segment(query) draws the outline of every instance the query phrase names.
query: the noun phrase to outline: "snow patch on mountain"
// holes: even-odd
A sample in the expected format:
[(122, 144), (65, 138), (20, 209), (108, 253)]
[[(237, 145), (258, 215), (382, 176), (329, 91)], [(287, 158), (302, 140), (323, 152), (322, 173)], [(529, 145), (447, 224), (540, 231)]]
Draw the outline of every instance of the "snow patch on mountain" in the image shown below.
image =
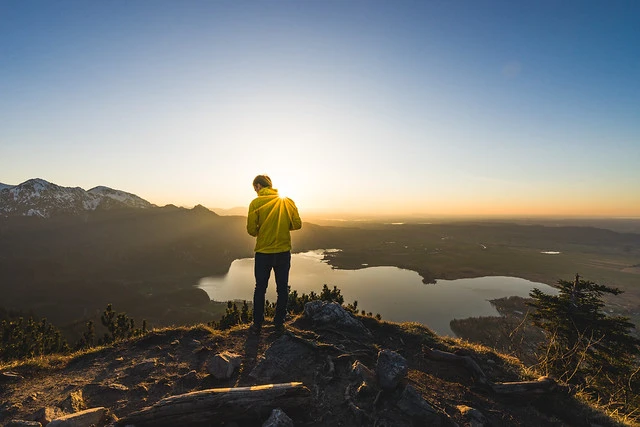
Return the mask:
[(155, 206), (147, 201), (133, 194), (102, 186), (86, 191), (79, 187), (62, 187), (40, 178), (35, 178), (14, 186), (4, 184), (0, 185), (0, 215), (7, 216), (35, 216), (48, 217), (60, 214), (80, 214), (84, 212), (99, 209), (138, 208), (149, 208)]
[(46, 216), (39, 211), (40, 210), (33, 209), (29, 209), (26, 213), (25, 215), (28, 216), (35, 216), (44, 217)]
[(130, 207), (147, 208), (152, 206), (149, 202), (133, 194), (125, 192), (120, 190), (116, 190), (105, 186), (98, 186), (88, 190), (88, 193), (95, 195), (100, 198), (106, 197), (115, 200), (124, 204)]

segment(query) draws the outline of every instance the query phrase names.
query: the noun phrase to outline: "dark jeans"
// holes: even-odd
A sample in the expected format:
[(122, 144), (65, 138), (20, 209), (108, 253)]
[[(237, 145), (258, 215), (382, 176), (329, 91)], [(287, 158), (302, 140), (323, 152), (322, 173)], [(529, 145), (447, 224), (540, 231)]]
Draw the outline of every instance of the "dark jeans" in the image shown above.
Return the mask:
[(255, 286), (253, 302), (253, 323), (260, 326), (263, 322), (264, 318), (265, 296), (272, 268), (275, 275), (277, 297), (276, 310), (274, 320), (274, 324), (278, 325), (284, 323), (287, 308), (288, 296), (288, 283), (291, 260), (291, 251), (277, 253), (255, 253), (255, 258), (254, 273), (256, 282)]

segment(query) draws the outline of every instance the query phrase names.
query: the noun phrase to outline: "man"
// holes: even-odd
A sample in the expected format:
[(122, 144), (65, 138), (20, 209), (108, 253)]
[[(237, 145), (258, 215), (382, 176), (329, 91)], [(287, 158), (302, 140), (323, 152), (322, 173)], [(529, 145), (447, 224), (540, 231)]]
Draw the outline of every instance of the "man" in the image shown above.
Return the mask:
[(266, 175), (257, 175), (253, 182), (253, 186), (258, 196), (250, 203), (247, 220), (247, 232), (252, 236), (256, 237), (254, 274), (256, 281), (253, 302), (253, 324), (251, 328), (254, 333), (260, 332), (264, 318), (265, 295), (272, 268), (275, 276), (277, 295), (276, 309), (274, 323), (277, 332), (282, 332), (287, 311), (288, 291), (288, 284), (291, 256), (291, 240), (290, 231), (301, 229), (302, 223), (296, 205), (291, 199), (279, 197), (277, 189), (272, 188), (272, 180)]

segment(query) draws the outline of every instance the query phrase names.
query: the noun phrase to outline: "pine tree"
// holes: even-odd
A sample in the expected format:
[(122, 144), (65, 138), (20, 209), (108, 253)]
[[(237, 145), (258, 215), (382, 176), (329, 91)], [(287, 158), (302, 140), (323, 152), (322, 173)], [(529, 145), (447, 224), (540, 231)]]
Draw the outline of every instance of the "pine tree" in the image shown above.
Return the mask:
[(250, 323), (252, 320), (252, 314), (249, 308), (248, 304), (246, 300), (244, 300), (240, 315), (240, 319), (241, 323)]
[(619, 289), (583, 280), (576, 274), (575, 280), (571, 282), (563, 280), (558, 280), (559, 292), (557, 296), (546, 294), (535, 288), (530, 294), (533, 301), (529, 303), (535, 310), (532, 316), (533, 323), (545, 332), (547, 339), (542, 346), (539, 360), (541, 369), (565, 382), (582, 388), (600, 397), (610, 397), (615, 388), (626, 388), (630, 386), (628, 380), (632, 373), (638, 366), (638, 355), (640, 355), (640, 341), (630, 334), (634, 326), (626, 317), (608, 315), (603, 311), (604, 303), (602, 299), (605, 294), (618, 295), (623, 292)]
[(78, 342), (76, 346), (77, 349), (87, 349), (93, 347), (95, 344), (95, 329), (93, 321), (89, 320), (86, 324), (87, 328)]
[(330, 291), (328, 285), (324, 284), (319, 299), (323, 301), (336, 302), (341, 305), (344, 303), (344, 298), (341, 294), (341, 291), (335, 286)]
[(105, 344), (110, 343), (114, 341), (116, 327), (116, 323), (114, 319), (116, 318), (116, 314), (112, 308), (112, 304), (108, 304), (105, 310), (101, 316), (101, 321), (102, 325), (106, 327), (109, 333), (109, 334), (105, 333), (102, 340)]
[(236, 303), (228, 300), (227, 307), (225, 313), (222, 317), (217, 325), (218, 328), (224, 330), (231, 328), (233, 326), (237, 325), (241, 322), (240, 317), (240, 313)]
[(101, 322), (107, 329), (109, 333), (105, 333), (100, 343), (108, 344), (116, 341), (145, 334), (147, 331), (146, 321), (143, 321), (142, 329), (136, 329), (134, 319), (130, 319), (125, 313), (116, 313), (113, 309), (111, 304), (108, 304), (101, 317)]
[(47, 322), (44, 318), (39, 321), (35, 321), (31, 316), (26, 321), (21, 317), (15, 320), (3, 320), (0, 324), (0, 360), (11, 360), (58, 353), (63, 353), (68, 351), (69, 347), (59, 330)]

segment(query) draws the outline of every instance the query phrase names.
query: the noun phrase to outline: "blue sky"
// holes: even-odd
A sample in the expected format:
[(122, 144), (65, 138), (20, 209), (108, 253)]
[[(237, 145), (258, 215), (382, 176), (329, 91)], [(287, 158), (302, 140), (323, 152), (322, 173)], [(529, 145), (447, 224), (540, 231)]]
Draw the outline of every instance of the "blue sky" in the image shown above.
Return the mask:
[(254, 195), (250, 182), (257, 173), (269, 173), (276, 187), (294, 199), (303, 213), (322, 210), (356, 214), (640, 216), (640, 1), (158, 1), (10, 1), (0, 0), (0, 182), (14, 185), (36, 176), (63, 186), (88, 188), (101, 185), (132, 192), (154, 203), (228, 208), (247, 205)]

